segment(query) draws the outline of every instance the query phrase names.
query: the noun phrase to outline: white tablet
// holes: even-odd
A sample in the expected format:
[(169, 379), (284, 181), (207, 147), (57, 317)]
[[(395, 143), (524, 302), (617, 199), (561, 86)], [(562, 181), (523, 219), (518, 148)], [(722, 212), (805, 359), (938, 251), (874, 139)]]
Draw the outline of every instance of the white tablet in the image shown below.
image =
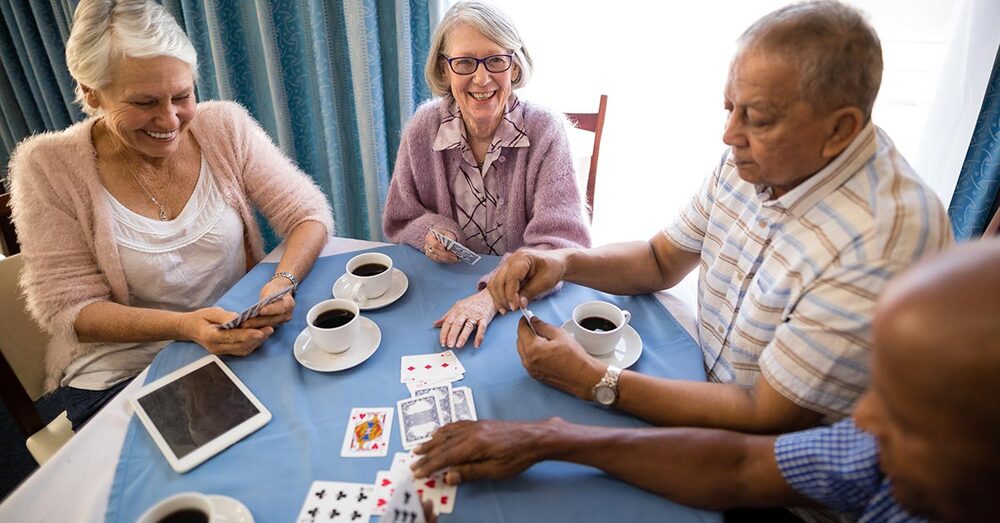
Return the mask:
[(263, 405), (217, 356), (209, 355), (175, 371), (143, 387), (129, 399), (137, 415), (173, 469), (179, 473), (185, 473), (271, 421), (271, 414)]

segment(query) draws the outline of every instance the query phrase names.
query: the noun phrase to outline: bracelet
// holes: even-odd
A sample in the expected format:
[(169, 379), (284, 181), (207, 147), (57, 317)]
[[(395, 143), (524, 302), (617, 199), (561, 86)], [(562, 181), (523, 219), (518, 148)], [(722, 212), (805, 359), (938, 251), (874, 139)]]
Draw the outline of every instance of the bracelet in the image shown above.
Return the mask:
[(289, 272), (282, 271), (275, 273), (269, 281), (272, 281), (278, 278), (285, 278), (289, 280), (292, 284), (293, 290), (292, 289), (293, 294), (297, 291), (297, 287), (299, 282), (295, 276)]

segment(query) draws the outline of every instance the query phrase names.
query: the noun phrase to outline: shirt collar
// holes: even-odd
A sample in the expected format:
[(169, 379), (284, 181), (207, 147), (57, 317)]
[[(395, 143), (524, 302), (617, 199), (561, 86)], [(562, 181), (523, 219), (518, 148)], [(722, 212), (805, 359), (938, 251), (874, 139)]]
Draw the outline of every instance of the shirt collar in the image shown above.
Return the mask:
[[(524, 123), (524, 108), (517, 97), (513, 93), (505, 104), (504, 114), (494, 134), (491, 146), (488, 150), (483, 166), (488, 166), (500, 153), (503, 148), (518, 148), (530, 146)], [(473, 165), (477, 164), (472, 157), (461, 112), (456, 101), (452, 98), (447, 112), (442, 118), (433, 146), (433, 151), (441, 151), (449, 149), (461, 149), (464, 158)]]
[(869, 161), (877, 153), (877, 137), (876, 128), (870, 120), (868, 123), (843, 152), (831, 161), (828, 165), (787, 193), (776, 199), (767, 199), (770, 194), (770, 188), (758, 185), (756, 187), (758, 196), (765, 207), (772, 207), (786, 211), (794, 216), (801, 216), (807, 211), (849, 179)]

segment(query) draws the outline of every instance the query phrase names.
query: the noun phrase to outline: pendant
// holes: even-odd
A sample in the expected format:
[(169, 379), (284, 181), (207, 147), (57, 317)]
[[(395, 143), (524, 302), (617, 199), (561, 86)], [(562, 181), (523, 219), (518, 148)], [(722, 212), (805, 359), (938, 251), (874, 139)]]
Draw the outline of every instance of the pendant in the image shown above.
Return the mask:
[(159, 212), (159, 217), (160, 221), (168, 221), (168, 217), (164, 209), (160, 207)]

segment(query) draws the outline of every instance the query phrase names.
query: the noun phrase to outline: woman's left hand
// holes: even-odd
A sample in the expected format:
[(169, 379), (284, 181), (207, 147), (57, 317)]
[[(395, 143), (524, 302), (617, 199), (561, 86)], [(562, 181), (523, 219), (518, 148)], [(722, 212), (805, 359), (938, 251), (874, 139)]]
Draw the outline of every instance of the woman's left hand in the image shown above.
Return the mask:
[[(259, 328), (265, 326), (271, 326), (275, 327), (291, 319), (295, 304), (295, 300), (291, 293), (288, 293), (279, 300), (262, 308), (258, 316), (250, 319), (241, 324), (241, 328)], [(262, 299), (290, 285), (290, 282), (284, 278), (278, 278), (270, 281), (261, 288), (259, 298)]]
[(474, 346), (478, 348), (481, 344), (485, 336), (487, 327), (497, 312), (492, 299), (488, 291), (485, 289), (458, 301), (438, 320), (433, 325), (440, 328), (440, 342), (442, 347), (459, 348), (463, 347), (473, 331), (478, 331), (474, 340)]

